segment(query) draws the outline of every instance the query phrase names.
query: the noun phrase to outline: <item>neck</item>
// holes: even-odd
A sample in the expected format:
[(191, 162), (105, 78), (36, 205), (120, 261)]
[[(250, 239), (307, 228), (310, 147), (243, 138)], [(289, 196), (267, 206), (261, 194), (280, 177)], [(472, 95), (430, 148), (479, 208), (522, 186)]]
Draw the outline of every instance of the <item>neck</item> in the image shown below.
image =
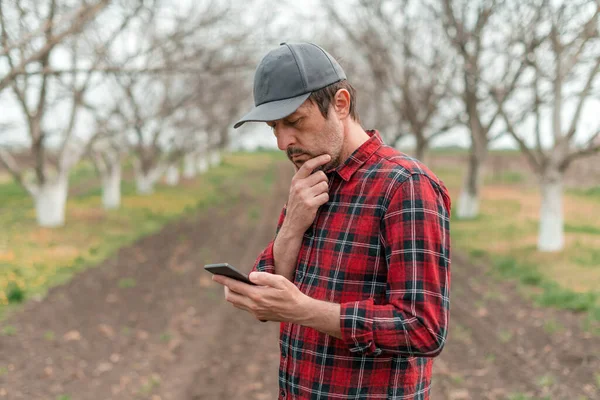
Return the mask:
[(357, 149), (370, 138), (360, 124), (353, 120), (349, 118), (349, 122), (345, 129), (345, 141), (343, 145), (340, 158), (342, 163)]

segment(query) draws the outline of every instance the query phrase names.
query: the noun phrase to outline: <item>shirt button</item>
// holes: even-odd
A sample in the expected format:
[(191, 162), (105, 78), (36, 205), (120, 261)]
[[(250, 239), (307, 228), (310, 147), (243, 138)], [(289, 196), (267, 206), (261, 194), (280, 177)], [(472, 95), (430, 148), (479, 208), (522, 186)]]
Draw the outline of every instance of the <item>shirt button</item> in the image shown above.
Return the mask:
[(286, 348), (282, 348), (281, 353), (282, 353), (282, 357), (285, 358), (287, 357), (287, 352)]
[(280, 395), (283, 399), (284, 398), (286, 397), (286, 393), (284, 389), (281, 389), (280, 391)]

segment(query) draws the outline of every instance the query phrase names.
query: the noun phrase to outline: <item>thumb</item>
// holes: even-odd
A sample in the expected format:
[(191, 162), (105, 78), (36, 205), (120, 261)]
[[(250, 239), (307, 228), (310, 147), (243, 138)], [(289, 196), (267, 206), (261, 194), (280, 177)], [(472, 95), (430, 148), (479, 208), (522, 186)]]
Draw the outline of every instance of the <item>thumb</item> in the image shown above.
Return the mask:
[(254, 271), (249, 274), (249, 279), (254, 283), (261, 286), (277, 287), (278, 288), (282, 286), (281, 280), (283, 277), (279, 275), (271, 274), (272, 273)]

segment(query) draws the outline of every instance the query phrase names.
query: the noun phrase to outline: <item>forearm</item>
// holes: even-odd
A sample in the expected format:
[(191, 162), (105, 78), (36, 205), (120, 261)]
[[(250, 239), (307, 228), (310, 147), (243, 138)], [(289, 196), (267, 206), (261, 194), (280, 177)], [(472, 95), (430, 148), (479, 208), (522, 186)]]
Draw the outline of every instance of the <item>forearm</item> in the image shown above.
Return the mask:
[(290, 229), (284, 223), (279, 232), (275, 240), (273, 247), (273, 255), (275, 267), (275, 273), (283, 276), (292, 282), (293, 282), (298, 255), (301, 247), (303, 234), (294, 232)]
[(334, 337), (341, 339), (342, 335), (340, 325), (340, 304), (331, 303), (313, 299), (307, 296), (303, 307), (302, 308), (302, 314), (295, 322), (300, 325), (307, 326)]

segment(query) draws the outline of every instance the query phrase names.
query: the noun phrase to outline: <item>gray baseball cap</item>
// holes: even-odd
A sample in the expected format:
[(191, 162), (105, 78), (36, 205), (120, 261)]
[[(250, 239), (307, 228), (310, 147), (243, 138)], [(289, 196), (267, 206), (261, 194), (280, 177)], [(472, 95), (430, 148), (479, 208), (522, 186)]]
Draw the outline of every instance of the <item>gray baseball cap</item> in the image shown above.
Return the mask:
[(254, 99), (255, 107), (235, 124), (233, 128), (237, 128), (246, 122), (263, 122), (276, 120), (284, 118), (293, 113), (307, 100), (311, 93), (337, 82), (346, 79), (344, 71), (335, 59), (322, 48), (312, 43), (284, 43), (277, 48), (269, 52), (261, 61), (256, 70), (254, 78)]

